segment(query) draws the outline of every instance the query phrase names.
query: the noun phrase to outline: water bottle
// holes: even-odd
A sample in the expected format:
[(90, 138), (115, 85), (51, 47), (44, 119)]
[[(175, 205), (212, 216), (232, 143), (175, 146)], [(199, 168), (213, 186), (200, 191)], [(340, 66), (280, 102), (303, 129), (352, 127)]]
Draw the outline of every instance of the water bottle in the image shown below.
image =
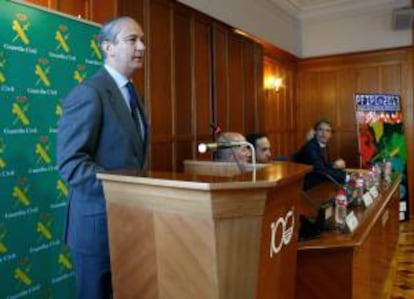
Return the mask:
[(392, 166), (391, 161), (387, 160), (384, 165), (384, 178), (385, 182), (389, 183), (391, 182)]
[(377, 163), (373, 166), (373, 170), (374, 184), (375, 186), (379, 187), (381, 182), (381, 165), (378, 163)]
[(345, 226), (345, 219), (347, 215), (347, 199), (345, 190), (341, 189), (340, 188), (337, 192), (335, 199), (335, 220), (337, 227), (342, 228)]
[(356, 195), (356, 205), (361, 205), (363, 204), (364, 186), (364, 181), (362, 177), (358, 177), (355, 181)]

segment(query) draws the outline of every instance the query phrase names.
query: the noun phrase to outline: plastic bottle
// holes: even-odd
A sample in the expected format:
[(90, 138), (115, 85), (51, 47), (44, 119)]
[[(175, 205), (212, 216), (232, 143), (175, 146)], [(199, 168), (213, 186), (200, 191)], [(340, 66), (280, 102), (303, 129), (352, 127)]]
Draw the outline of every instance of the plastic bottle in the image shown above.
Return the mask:
[(376, 187), (380, 186), (381, 182), (381, 167), (380, 163), (376, 163), (373, 167), (374, 184)]
[(340, 188), (337, 192), (335, 199), (335, 220), (337, 227), (342, 228), (344, 227), (345, 223), (345, 219), (347, 215), (347, 201), (346, 194), (345, 190), (341, 189)]
[(364, 181), (362, 177), (358, 177), (355, 181), (356, 195), (356, 205), (361, 205), (363, 204), (364, 186)]
[(384, 165), (384, 179), (387, 183), (391, 182), (391, 180), (392, 166), (391, 161), (387, 160)]

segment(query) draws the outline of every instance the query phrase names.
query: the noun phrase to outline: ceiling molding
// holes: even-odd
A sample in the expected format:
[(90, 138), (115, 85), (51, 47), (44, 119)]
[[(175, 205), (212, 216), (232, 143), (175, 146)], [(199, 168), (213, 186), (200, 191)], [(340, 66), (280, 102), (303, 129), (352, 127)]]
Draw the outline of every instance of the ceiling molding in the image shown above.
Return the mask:
[(269, 2), (279, 7), (295, 18), (301, 21), (307, 19), (329, 17), (341, 15), (343, 16), (352, 15), (360, 13), (369, 13), (386, 9), (391, 9), (410, 6), (411, 0), (266, 0)]

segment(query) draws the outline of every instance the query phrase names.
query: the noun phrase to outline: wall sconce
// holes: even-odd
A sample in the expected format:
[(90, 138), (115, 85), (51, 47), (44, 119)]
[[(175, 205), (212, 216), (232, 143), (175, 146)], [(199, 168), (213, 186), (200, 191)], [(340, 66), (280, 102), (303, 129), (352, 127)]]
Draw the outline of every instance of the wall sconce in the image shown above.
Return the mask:
[(283, 81), (282, 78), (274, 76), (266, 76), (264, 82), (264, 89), (270, 91), (274, 91), (278, 92), (283, 85)]

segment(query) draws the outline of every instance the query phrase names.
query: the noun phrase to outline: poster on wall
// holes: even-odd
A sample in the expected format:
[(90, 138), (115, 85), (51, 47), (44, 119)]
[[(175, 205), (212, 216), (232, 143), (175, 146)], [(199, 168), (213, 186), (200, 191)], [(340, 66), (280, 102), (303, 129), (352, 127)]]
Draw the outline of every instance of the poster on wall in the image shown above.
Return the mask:
[(400, 215), (399, 217), (401, 221), (408, 220), (409, 216), (408, 201), (407, 170), (407, 158), (406, 143), (404, 135), (404, 127), (403, 116), (401, 108), (401, 99), (399, 95), (391, 94), (382, 94), (358, 93), (354, 95), (355, 101), (359, 151), (361, 168), (369, 168), (378, 163), (382, 165), (387, 161), (391, 162), (393, 172), (401, 174), (402, 180), (400, 187)]
[(17, 1), (0, 0), (0, 106), (0, 286), (0, 298), (48, 298), (71, 299), (75, 297), (72, 258), (69, 250), (62, 241), (62, 236), (68, 188), (57, 172), (55, 148), (58, 119), (62, 113), (62, 100), (69, 90), (97, 71), (102, 64), (102, 54), (95, 39), (100, 27), (96, 24), (88, 23), (65, 15)]

